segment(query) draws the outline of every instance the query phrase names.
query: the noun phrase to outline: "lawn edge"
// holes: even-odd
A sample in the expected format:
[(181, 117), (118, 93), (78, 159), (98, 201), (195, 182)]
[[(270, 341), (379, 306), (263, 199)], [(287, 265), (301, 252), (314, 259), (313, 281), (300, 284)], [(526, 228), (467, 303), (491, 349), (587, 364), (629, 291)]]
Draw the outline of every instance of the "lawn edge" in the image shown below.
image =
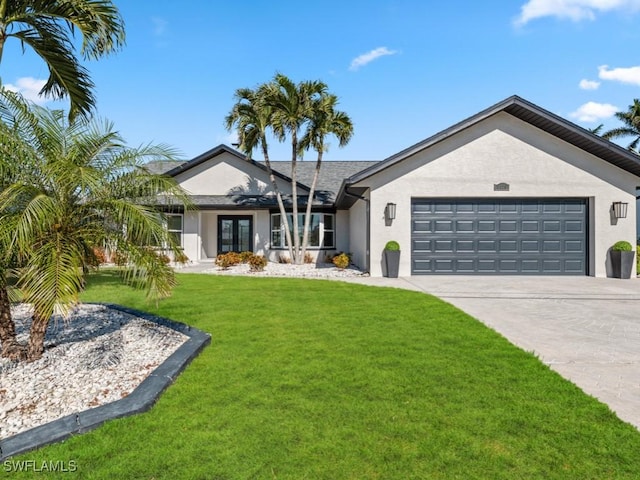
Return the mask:
[(85, 433), (98, 427), (107, 421), (146, 412), (150, 410), (160, 396), (211, 341), (211, 335), (186, 324), (138, 310), (111, 303), (92, 303), (136, 316), (182, 333), (189, 338), (171, 355), (150, 373), (144, 381), (125, 398), (94, 408), (69, 415), (43, 425), (25, 431), (0, 441), (0, 460), (5, 460), (13, 456), (64, 440), (75, 434)]

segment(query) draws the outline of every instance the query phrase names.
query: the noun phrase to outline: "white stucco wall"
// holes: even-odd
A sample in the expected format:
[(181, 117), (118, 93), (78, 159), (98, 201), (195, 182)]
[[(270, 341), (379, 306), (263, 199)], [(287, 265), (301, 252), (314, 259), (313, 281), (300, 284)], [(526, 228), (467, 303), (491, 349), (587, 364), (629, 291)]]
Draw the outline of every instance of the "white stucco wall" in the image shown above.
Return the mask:
[[(224, 152), (175, 176), (175, 180), (191, 195), (226, 195), (231, 194), (256, 195), (260, 194), (264, 195), (273, 193), (270, 180), (266, 171), (249, 162), (240, 159), (226, 152)], [(282, 194), (288, 194), (292, 191), (288, 183), (276, 177), (277, 184)]]
[[(349, 250), (352, 254), (352, 260), (360, 269), (368, 269), (367, 260), (367, 213), (366, 202), (358, 199), (349, 211), (349, 221), (350, 243)], [(365, 198), (369, 195), (367, 194)]]
[(338, 210), (335, 215), (336, 249), (335, 247), (336, 252), (350, 252), (350, 239), (349, 216), (349, 210)]
[(200, 254), (199, 250), (200, 246), (199, 227), (199, 213), (196, 211), (188, 211), (183, 216), (183, 234), (182, 238), (184, 253), (192, 262), (196, 262), (200, 260)]
[[(640, 184), (639, 178), (505, 113), (501, 112), (481, 122), (366, 179), (355, 186), (370, 188), (371, 208), (371, 275), (381, 276), (382, 249), (388, 240), (398, 240), (402, 250), (400, 276), (410, 276), (411, 198), (446, 197), (486, 198), (499, 197), (577, 197), (589, 199), (590, 218), (589, 225), (589, 271), (592, 276), (607, 276), (608, 250), (617, 240), (626, 240), (635, 245), (636, 237), (636, 186)], [(609, 212), (613, 201), (629, 202), (628, 217), (613, 223)], [(397, 215), (391, 226), (385, 226), (384, 211), (387, 202), (397, 203)], [(493, 185), (502, 182), (510, 184), (509, 192), (494, 192)], [(361, 216), (352, 210), (352, 252), (356, 250), (353, 219)]]

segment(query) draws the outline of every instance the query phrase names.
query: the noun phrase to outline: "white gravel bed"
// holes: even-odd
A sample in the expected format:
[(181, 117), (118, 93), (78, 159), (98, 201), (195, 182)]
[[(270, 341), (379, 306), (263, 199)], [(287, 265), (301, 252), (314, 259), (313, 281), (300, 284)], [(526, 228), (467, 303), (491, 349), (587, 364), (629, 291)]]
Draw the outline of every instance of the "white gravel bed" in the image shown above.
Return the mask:
[[(0, 440), (65, 416), (115, 401), (127, 396), (160, 364), (189, 338), (174, 330), (140, 318), (100, 305), (81, 304), (77, 307), (67, 320), (51, 320), (45, 339), (45, 352), (40, 360), (30, 363), (10, 361), (0, 357)], [(31, 317), (30, 306), (22, 304), (11, 308), (19, 340), (26, 343)]]
[(369, 276), (353, 266), (340, 270), (330, 263), (316, 264), (304, 264), (300, 265), (283, 263), (269, 262), (263, 271), (259, 272), (251, 272), (248, 264), (242, 264), (230, 267), (226, 270), (216, 266), (212, 268), (202, 270), (201, 273), (211, 274), (234, 275), (267, 276), (296, 277), (313, 278), (340, 278), (362, 276)]

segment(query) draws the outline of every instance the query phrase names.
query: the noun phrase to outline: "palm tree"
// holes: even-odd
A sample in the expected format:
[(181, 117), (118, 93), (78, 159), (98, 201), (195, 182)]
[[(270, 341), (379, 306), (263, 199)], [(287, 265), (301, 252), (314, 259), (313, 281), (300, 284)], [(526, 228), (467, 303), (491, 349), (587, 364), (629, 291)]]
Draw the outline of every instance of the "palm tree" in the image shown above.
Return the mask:
[(272, 108), (264, 102), (261, 94), (265, 89), (254, 90), (247, 88), (237, 89), (234, 96), (236, 101), (231, 111), (225, 118), (225, 127), (230, 131), (235, 129), (238, 134), (239, 148), (250, 160), (254, 149), (261, 148), (272, 188), (275, 194), (281, 217), (286, 226), (285, 236), (289, 251), (290, 258), (293, 258), (291, 235), (283, 199), (272, 168), (268, 151), (267, 132), (271, 124)]
[(300, 143), (301, 148), (307, 150), (312, 147), (317, 153), (317, 159), (306, 208), (305, 223), (303, 230), (303, 238), (301, 248), (301, 257), (304, 258), (308, 244), (312, 205), (318, 178), (320, 173), (323, 156), (328, 147), (325, 143), (326, 137), (332, 135), (337, 138), (340, 147), (345, 146), (350, 140), (353, 134), (353, 125), (349, 116), (344, 112), (335, 110), (339, 98), (333, 94), (323, 93), (318, 99), (314, 100), (305, 134)]
[[(0, 119), (3, 125), (0, 129), (0, 145), (10, 141), (15, 148), (0, 155), (4, 166), (20, 164), (20, 169), (0, 194), (0, 231), (5, 233), (0, 239), (16, 257), (18, 265), (17, 283), (25, 301), (33, 305), (33, 315), (28, 344), (22, 351), (29, 362), (41, 357), (44, 346), (44, 334), (53, 313), (66, 315), (77, 302), (94, 249), (106, 245), (113, 246), (128, 259), (130, 267), (125, 270), (125, 279), (138, 286), (146, 288), (148, 297), (157, 299), (169, 295), (174, 283), (174, 271), (150, 245), (162, 245), (178, 256), (178, 247), (165, 227), (164, 219), (154, 204), (161, 194), (167, 203), (186, 202), (186, 196), (172, 178), (150, 174), (143, 164), (150, 160), (174, 159), (173, 151), (163, 146), (127, 147), (111, 123), (79, 117), (69, 122), (62, 111), (52, 111), (25, 102), (4, 92), (1, 97)], [(3, 344), (15, 345), (15, 339), (10, 339), (11, 331), (5, 328), (2, 338)], [(0, 317), (6, 319), (7, 311), (1, 310)]]
[(602, 131), (603, 127), (604, 129), (604, 124), (599, 124), (599, 125), (593, 128), (586, 129), (589, 131), (589, 132), (594, 134), (595, 135), (601, 135)]
[(97, 59), (119, 49), (125, 42), (124, 22), (117, 9), (110, 0), (0, 0), (0, 62), (7, 39), (13, 37), (20, 41), (22, 47), (29, 46), (46, 64), (49, 70), (49, 78), (40, 93), (58, 99), (68, 96), (70, 100), (70, 119), (78, 114), (87, 115), (95, 104), (95, 98), (92, 92), (94, 85), (87, 70), (80, 65), (73, 37), (76, 30), (82, 34), (82, 44), (79, 53), (86, 59)]
[(615, 128), (603, 133), (602, 137), (610, 140), (622, 137), (626, 137), (630, 136), (634, 137), (627, 147), (631, 151), (638, 153), (638, 146), (640, 143), (640, 99), (634, 99), (633, 104), (629, 106), (627, 112), (619, 112), (615, 113), (615, 117), (623, 123), (622, 127)]
[[(299, 136), (304, 125), (312, 117), (314, 101), (326, 94), (328, 86), (320, 81), (304, 81), (297, 84), (284, 75), (277, 73), (273, 80), (262, 87), (264, 102), (272, 108), (271, 126), (277, 139), (283, 142), (289, 134), (291, 141), (291, 169), (293, 224), (293, 251), (292, 262), (301, 264), (304, 258), (300, 251), (300, 242), (298, 212), (297, 185), (297, 161), (302, 152), (299, 143)], [(313, 202), (310, 196), (308, 202)]]

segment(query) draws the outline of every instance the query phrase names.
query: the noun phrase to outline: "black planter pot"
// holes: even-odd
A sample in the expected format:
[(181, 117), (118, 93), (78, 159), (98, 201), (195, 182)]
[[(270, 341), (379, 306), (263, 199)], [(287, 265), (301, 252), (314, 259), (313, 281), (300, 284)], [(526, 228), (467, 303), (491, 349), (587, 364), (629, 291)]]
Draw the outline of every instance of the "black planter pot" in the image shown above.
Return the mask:
[(384, 253), (387, 277), (392, 278), (398, 278), (399, 269), (400, 251), (398, 250), (384, 250)]
[(610, 253), (611, 256), (612, 272), (614, 278), (628, 279), (631, 278), (633, 269), (635, 265), (635, 252), (631, 251), (616, 251), (612, 250)]

